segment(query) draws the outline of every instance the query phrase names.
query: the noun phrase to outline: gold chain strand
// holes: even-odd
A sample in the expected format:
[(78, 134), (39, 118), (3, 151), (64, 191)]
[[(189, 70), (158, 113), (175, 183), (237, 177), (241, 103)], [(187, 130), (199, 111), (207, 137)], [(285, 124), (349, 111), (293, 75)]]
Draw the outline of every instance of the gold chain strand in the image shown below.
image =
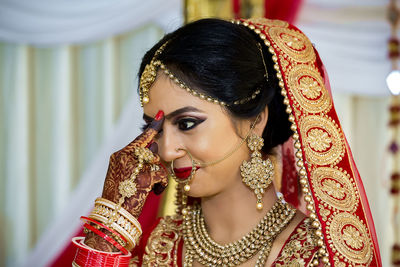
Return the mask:
[(208, 234), (203, 216), (199, 205), (195, 205), (188, 213), (185, 217), (184, 226), (184, 235), (185, 245), (187, 249), (184, 265), (186, 267), (192, 266), (193, 261), (196, 260), (206, 266), (236, 266), (247, 261), (259, 252), (261, 252), (257, 260), (256, 266), (264, 266), (269, 254), (273, 242), (276, 237), (287, 225), (295, 215), (296, 210), (291, 208), (288, 204), (283, 202), (279, 199), (254, 229), (239, 240), (225, 245), (218, 244)]
[(260, 115), (257, 115), (256, 119), (254, 121), (251, 125), (250, 129), (244, 138), (226, 155), (222, 158), (211, 162), (203, 163), (195, 161), (195, 165), (202, 168), (214, 165), (219, 163), (228, 158), (240, 148), (247, 140), (254, 129)]

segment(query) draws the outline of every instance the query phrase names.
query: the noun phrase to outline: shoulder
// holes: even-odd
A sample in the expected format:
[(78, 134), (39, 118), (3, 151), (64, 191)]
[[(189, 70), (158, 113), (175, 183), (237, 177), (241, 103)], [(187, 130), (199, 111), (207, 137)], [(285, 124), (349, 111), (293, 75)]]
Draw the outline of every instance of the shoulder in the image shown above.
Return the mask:
[(167, 216), (161, 218), (151, 232), (148, 237), (145, 247), (142, 266), (177, 266), (177, 262), (179, 251), (179, 245), (182, 239), (182, 218), (179, 216)]
[(289, 266), (288, 264), (298, 263), (297, 264), (292, 266), (313, 266), (313, 261), (317, 254), (319, 248), (317, 244), (318, 237), (315, 234), (315, 229), (311, 224), (312, 220), (308, 218), (304, 218), (297, 226), (293, 231), (287, 240), (281, 251), (275, 261), (273, 266), (280, 267), (285, 266)]

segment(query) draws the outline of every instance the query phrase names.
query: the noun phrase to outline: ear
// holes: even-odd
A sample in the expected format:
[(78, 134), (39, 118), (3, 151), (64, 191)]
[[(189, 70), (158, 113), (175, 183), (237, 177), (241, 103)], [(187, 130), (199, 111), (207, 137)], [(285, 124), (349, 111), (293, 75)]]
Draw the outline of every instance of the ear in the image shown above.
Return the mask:
[(259, 136), (261, 137), (264, 130), (266, 126), (268, 119), (268, 106), (266, 106), (264, 110), (259, 114), (253, 131), (255, 133)]

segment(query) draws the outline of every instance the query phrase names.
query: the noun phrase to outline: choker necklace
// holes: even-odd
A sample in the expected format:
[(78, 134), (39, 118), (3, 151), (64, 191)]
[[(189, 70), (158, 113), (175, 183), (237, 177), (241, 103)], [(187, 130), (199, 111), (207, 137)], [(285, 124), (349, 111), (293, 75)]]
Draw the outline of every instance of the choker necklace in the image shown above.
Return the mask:
[(183, 227), (184, 239), (184, 243), (186, 247), (186, 253), (184, 263), (184, 267), (192, 266), (193, 261), (196, 260), (205, 266), (237, 266), (247, 261), (260, 251), (260, 254), (257, 260), (256, 267), (263, 267), (268, 257), (273, 242), (278, 234), (284, 229), (294, 216), (297, 211), (280, 199), (278, 200), (254, 229), (239, 240), (223, 245), (216, 243), (208, 234), (200, 205), (196, 204), (188, 209), (188, 212), (184, 219)]

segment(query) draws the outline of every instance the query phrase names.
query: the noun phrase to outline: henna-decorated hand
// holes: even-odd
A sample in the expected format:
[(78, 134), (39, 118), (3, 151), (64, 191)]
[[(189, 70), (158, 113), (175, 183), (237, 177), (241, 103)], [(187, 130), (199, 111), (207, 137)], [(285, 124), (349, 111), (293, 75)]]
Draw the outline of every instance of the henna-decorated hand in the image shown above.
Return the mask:
[(103, 189), (102, 197), (118, 204), (121, 196), (120, 191), (121, 187), (129, 189), (134, 194), (130, 197), (126, 198), (122, 206), (125, 209), (137, 218), (140, 214), (146, 199), (150, 191), (154, 189), (155, 193), (159, 194), (164, 190), (168, 183), (168, 174), (165, 167), (161, 164), (159, 156), (153, 152), (151, 162), (144, 162), (140, 172), (136, 177), (133, 184), (129, 187), (128, 181), (139, 164), (137, 156), (135, 156), (135, 151), (138, 147), (143, 148), (147, 147), (154, 152), (156, 147), (153, 143), (153, 139), (158, 133), (162, 126), (164, 120), (162, 111), (159, 111), (154, 120), (150, 123), (148, 128), (132, 142), (122, 149), (112, 154), (110, 158), (109, 166)]
[[(162, 111), (159, 111), (154, 119), (149, 125), (147, 129), (132, 142), (122, 149), (112, 154), (110, 158), (109, 165), (103, 189), (102, 197), (118, 204), (121, 198), (120, 189), (131, 192), (131, 196), (126, 197), (122, 207), (138, 219), (146, 199), (152, 190), (158, 195), (164, 190), (168, 183), (168, 174), (166, 169), (162, 164), (158, 155), (154, 153), (150, 153), (152, 160), (149, 162), (143, 162), (141, 170), (132, 181), (131, 176), (140, 163), (135, 152), (138, 148), (149, 148), (149, 151), (156, 152), (156, 144), (153, 143), (153, 139), (161, 129), (164, 119)], [(105, 251), (116, 251), (113, 246), (100, 237), (92, 233), (88, 233), (85, 240), (85, 244), (97, 249)]]

